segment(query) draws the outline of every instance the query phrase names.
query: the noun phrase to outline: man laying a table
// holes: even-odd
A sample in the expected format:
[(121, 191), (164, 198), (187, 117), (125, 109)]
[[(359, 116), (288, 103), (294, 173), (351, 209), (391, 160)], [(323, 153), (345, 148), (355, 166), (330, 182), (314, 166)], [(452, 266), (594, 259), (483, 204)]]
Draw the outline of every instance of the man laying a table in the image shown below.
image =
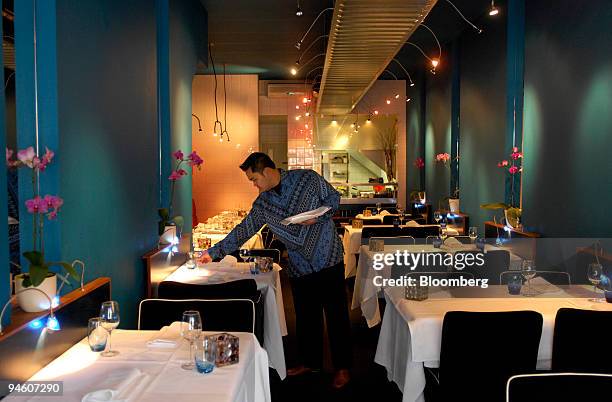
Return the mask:
[[(322, 346), (323, 312), (325, 313), (333, 364), (336, 370), (333, 382), (334, 388), (341, 388), (351, 379), (348, 371), (351, 361), (350, 327), (344, 282), (343, 247), (332, 220), (333, 215), (339, 204), (340, 194), (322, 177), (314, 171), (299, 169), (287, 171), (277, 168), (268, 155), (258, 152), (251, 154), (239, 167), (259, 191), (259, 195), (253, 204), (250, 213), (222, 240), (203, 254), (201, 262), (206, 263), (235, 251), (266, 224), (275, 236), (287, 246), (289, 258), (289, 272), (294, 300), (299, 354), (302, 364), (288, 371), (288, 375), (297, 375), (320, 369), (322, 365)], [(323, 215), (297, 224), (284, 225), (281, 221), (288, 217), (319, 208), (323, 206), (332, 208)]]

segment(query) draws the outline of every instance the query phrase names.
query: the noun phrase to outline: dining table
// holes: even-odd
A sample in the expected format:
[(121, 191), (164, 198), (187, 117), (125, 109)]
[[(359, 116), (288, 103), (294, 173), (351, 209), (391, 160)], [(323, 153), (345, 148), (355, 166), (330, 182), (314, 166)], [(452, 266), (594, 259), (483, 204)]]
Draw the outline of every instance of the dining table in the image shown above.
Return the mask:
[[(555, 286), (540, 278), (535, 278), (533, 286), (537, 294), (533, 297), (508, 294), (507, 286), (493, 285), (485, 289), (477, 288), (429, 288), (428, 298), (420, 301), (406, 299), (404, 287), (389, 287), (384, 290), (386, 304), (375, 355), (375, 362), (386, 368), (388, 379), (396, 384), (402, 392), (402, 402), (425, 401), (424, 392), (426, 382), (425, 369), (439, 367), (443, 316), (450, 311), (493, 312), (528, 310), (539, 312), (543, 318), (543, 326), (539, 346), (537, 361), (537, 369), (550, 369), (551, 364), (554, 322), (557, 311), (561, 308), (571, 308), (612, 311), (612, 303), (594, 303), (588, 299), (596, 295), (585, 285)], [(497, 354), (491, 355), (491, 359), (501, 359), (508, 350), (501, 345)], [(476, 342), (472, 347), (478, 347)]]
[(276, 370), (281, 379), (286, 378), (286, 367), (282, 337), (287, 335), (287, 329), (280, 278), (281, 267), (274, 262), (272, 271), (251, 275), (249, 263), (236, 262), (233, 257), (229, 256), (220, 262), (213, 262), (206, 264), (198, 264), (197, 267), (190, 269), (185, 263), (163, 280), (168, 281), (203, 285), (224, 283), (244, 279), (254, 279), (264, 299), (263, 346), (268, 355), (270, 367)]
[[(113, 349), (120, 352), (114, 357), (104, 357), (98, 352), (91, 351), (87, 338), (81, 340), (33, 375), (28, 381), (59, 381), (62, 385), (61, 395), (42, 394), (28, 396), (12, 393), (3, 400), (9, 402), (17, 401), (76, 402), (125, 401), (158, 402), (174, 401), (191, 402), (201, 401), (214, 402), (271, 402), (271, 396), (266, 352), (252, 333), (231, 333), (239, 339), (239, 363), (215, 368), (211, 373), (201, 374), (194, 370), (185, 370), (181, 366), (189, 357), (188, 343), (180, 338), (180, 323), (176, 322), (158, 331), (116, 330), (112, 332)], [(171, 331), (174, 343), (165, 342), (157, 345), (153, 341), (163, 332), (167, 338)], [(212, 335), (204, 331), (203, 335)]]
[[(344, 250), (345, 278), (349, 278), (356, 275), (357, 263), (357, 256), (361, 247), (362, 235), (362, 228), (356, 228), (351, 225), (344, 225), (344, 232), (342, 239)], [(410, 222), (410, 221), (401, 227), (419, 227), (438, 226), (436, 225), (420, 225), (414, 221)], [(454, 228), (447, 228), (447, 232), (449, 236), (455, 236), (459, 234)], [(376, 225), (376, 227), (394, 227), (391, 225)], [(363, 226), (368, 226), (366, 221)]]
[[(391, 274), (392, 264), (388, 264), (381, 260), (383, 267), (379, 270), (373, 269), (374, 255), (380, 252), (370, 250), (368, 245), (362, 245), (359, 249), (359, 261), (356, 273), (351, 308), (354, 309), (360, 308), (362, 313), (369, 327), (377, 326), (381, 321), (380, 311), (378, 298), (383, 296), (379, 293), (385, 288), (382, 286), (378, 286), (373, 279), (377, 276), (384, 278), (390, 278)], [(447, 240), (448, 245), (444, 245), (439, 248), (435, 248), (432, 244), (410, 245), (385, 245), (382, 253), (393, 253), (396, 251), (407, 251), (410, 253), (423, 253), (440, 251), (453, 254), (458, 251), (466, 251), (475, 250), (475, 246), (468, 244), (451, 243)], [(510, 252), (510, 270), (520, 270), (522, 261), (520, 257)], [(505, 248), (486, 244), (484, 252), (495, 250), (504, 250)]]

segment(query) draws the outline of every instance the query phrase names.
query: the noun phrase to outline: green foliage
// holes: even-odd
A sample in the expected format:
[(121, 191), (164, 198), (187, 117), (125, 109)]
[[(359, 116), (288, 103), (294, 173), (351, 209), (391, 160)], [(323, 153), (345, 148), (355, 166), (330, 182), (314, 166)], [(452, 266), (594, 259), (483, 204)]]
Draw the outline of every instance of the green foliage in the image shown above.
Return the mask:
[(29, 251), (23, 253), (24, 258), (26, 258), (30, 264), (29, 267), (29, 272), (24, 276), (23, 287), (39, 286), (50, 273), (49, 268), (52, 266), (60, 266), (72, 277), (77, 281), (79, 278), (76, 271), (72, 265), (66, 262), (61, 261), (59, 262), (45, 262), (43, 254), (37, 251)]
[(485, 204), (481, 204), (480, 208), (481, 207), (483, 209), (495, 210), (502, 209), (507, 209), (511, 207), (510, 205), (503, 203), (487, 203)]

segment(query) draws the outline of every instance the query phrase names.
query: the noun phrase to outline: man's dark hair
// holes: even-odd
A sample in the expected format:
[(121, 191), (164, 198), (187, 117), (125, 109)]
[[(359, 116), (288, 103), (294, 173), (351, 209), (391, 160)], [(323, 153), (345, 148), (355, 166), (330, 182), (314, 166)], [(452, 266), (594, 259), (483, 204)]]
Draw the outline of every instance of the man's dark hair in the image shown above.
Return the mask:
[(253, 173), (262, 173), (265, 167), (274, 169), (276, 168), (275, 164), (272, 160), (267, 154), (260, 152), (254, 152), (247, 157), (243, 163), (239, 166), (241, 170), (246, 172), (250, 168)]

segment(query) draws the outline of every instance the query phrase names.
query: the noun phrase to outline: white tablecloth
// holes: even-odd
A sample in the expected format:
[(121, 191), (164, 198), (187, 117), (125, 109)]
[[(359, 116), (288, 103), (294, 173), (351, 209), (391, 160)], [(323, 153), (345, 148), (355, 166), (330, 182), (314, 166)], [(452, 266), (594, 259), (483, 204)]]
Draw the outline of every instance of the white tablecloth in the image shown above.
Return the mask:
[[(385, 278), (390, 278), (391, 266), (385, 265), (383, 269), (378, 271), (372, 268), (373, 260), (375, 252), (370, 251), (368, 245), (364, 245), (359, 247), (359, 263), (357, 269), (352, 302), (352, 310), (360, 307), (369, 327), (377, 325), (381, 320), (378, 299), (379, 291), (383, 289), (373, 283), (374, 277), (379, 275)], [(462, 250), (472, 250), (475, 248), (470, 245), (464, 245), (457, 247), (444, 247), (437, 249), (431, 245), (385, 245), (385, 253), (391, 253), (397, 250), (406, 250), (411, 253), (441, 251), (451, 253)], [(510, 265), (510, 269), (520, 269), (522, 259), (511, 253)], [(486, 245), (485, 252), (498, 249), (500, 248)]]
[[(362, 228), (354, 228), (350, 225), (346, 225), (343, 238), (345, 273), (345, 279), (356, 275), (357, 262), (356, 256), (359, 252), (359, 248), (361, 247)], [(459, 234), (455, 229), (447, 228), (448, 235), (455, 236)], [(378, 225), (375, 227), (393, 227), (390, 225)], [(418, 225), (421, 226), (433, 226), (431, 225)], [(367, 222), (363, 223), (367, 226)]]
[(210, 263), (203, 265), (199, 265), (197, 269), (188, 269), (183, 265), (165, 279), (165, 281), (199, 284), (205, 284), (222, 283), (242, 279), (255, 279), (259, 290), (261, 290), (264, 298), (264, 345), (269, 357), (269, 365), (277, 371), (281, 379), (286, 378), (286, 367), (282, 337), (287, 335), (287, 330), (279, 271), (282, 269), (278, 264), (274, 264), (274, 271), (253, 275), (249, 273), (248, 264), (238, 263), (236, 267), (227, 266), (222, 263)]
[[(438, 367), (439, 363), (442, 326), (444, 314), (449, 311), (480, 311), (484, 312), (501, 311), (531, 310), (541, 313), (543, 317), (543, 326), (538, 355), (538, 368), (545, 369), (550, 368), (554, 320), (557, 310), (564, 307), (590, 309), (603, 309), (612, 310), (612, 305), (604, 303), (591, 303), (585, 298), (575, 298), (570, 296), (553, 298), (547, 297), (539, 297), (531, 298), (522, 296), (481, 298), (449, 298), (447, 292), (430, 294), (430, 298), (423, 301), (411, 301), (403, 298), (404, 288), (393, 287), (385, 289), (386, 306), (375, 357), (375, 362), (385, 367), (390, 381), (394, 381), (403, 393), (403, 402), (424, 401), (425, 376), (424, 367)], [(505, 286), (496, 285), (489, 288), (493, 294), (507, 293)], [(576, 287), (580, 291), (584, 292), (582, 287)]]
[(185, 371), (180, 366), (189, 356), (187, 341), (181, 341), (177, 348), (147, 348), (146, 342), (156, 335), (157, 331), (114, 330), (112, 338), (113, 349), (119, 351), (119, 355), (112, 357), (103, 357), (98, 353), (91, 352), (86, 338), (72, 347), (33, 376), (29, 381), (63, 381), (63, 396), (7, 397), (4, 401), (43, 401), (80, 402), (83, 396), (92, 391), (99, 390), (110, 376), (119, 376), (130, 373), (138, 373), (137, 379), (126, 386), (135, 395), (129, 401), (164, 402), (168, 401), (247, 402), (267, 402), (271, 401), (266, 351), (261, 348), (254, 335), (246, 333), (235, 333), (239, 338), (239, 364), (222, 367), (215, 367), (212, 373), (200, 374), (196, 371)]

